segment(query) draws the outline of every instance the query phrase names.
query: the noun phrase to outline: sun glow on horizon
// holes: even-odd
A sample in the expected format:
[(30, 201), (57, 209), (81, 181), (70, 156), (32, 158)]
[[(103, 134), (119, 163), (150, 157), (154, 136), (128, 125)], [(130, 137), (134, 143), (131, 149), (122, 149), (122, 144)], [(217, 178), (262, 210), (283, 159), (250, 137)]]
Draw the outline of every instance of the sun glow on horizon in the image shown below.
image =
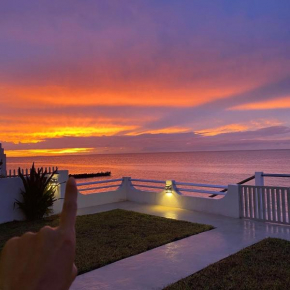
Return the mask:
[(28, 157), (43, 156), (64, 155), (71, 155), (78, 154), (93, 153), (95, 150), (95, 148), (63, 148), (61, 149), (38, 149), (18, 150), (6, 150), (5, 152), (8, 158), (9, 157)]
[(29, 132), (19, 132), (19, 130), (12, 131), (11, 129), (0, 132), (0, 140), (7, 142), (11, 142), (15, 144), (22, 143), (38, 143), (48, 139), (54, 138), (69, 137), (81, 137), (104, 136), (102, 135), (111, 136), (117, 134), (123, 131), (132, 130), (136, 128), (136, 126), (117, 126), (109, 125), (107, 126), (95, 126), (97, 127), (89, 126), (82, 126), (66, 127), (44, 128), (41, 126), (43, 131), (39, 131), (39, 128), (29, 128)]

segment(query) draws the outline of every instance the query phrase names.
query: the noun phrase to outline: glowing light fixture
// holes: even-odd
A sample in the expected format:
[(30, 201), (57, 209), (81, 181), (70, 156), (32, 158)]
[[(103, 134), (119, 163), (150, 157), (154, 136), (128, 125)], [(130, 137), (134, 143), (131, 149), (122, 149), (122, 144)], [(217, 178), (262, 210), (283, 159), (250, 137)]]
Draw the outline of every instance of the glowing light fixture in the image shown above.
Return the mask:
[(56, 178), (52, 178), (50, 183), (54, 186), (56, 186), (58, 183)]
[(172, 186), (171, 182), (168, 182), (166, 181), (165, 189), (166, 195), (172, 195)]
[(53, 186), (58, 186), (59, 185), (58, 180), (58, 176), (54, 177), (52, 177), (50, 181), (50, 184)]

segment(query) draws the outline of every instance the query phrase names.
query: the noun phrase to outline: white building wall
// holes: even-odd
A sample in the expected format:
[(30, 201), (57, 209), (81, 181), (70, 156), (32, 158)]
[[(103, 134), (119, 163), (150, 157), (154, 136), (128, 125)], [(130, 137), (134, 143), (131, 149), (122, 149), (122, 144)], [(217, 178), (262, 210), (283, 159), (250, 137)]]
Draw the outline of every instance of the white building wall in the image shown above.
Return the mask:
[(1, 176), (6, 176), (6, 169), (7, 171), (6, 164), (6, 154), (4, 152), (4, 148), (2, 148), (2, 144), (0, 142), (0, 162), (2, 161), (3, 164), (0, 167), (0, 176), (3, 175)]
[(23, 189), (23, 184), (20, 178), (18, 177), (16, 178), (0, 178), (0, 223), (3, 223), (15, 220), (22, 220), (25, 218), (21, 211), (16, 208), (16, 206), (14, 209), (14, 203), (16, 199), (21, 200), (20, 190)]

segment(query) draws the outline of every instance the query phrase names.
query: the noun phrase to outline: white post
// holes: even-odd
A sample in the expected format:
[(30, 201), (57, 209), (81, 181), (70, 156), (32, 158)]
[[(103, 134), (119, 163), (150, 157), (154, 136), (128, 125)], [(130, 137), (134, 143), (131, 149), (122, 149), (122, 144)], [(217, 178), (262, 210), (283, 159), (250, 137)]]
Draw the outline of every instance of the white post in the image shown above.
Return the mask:
[(255, 186), (264, 186), (264, 181), (263, 172), (255, 172)]
[(132, 185), (131, 181), (131, 177), (123, 177), (122, 183), (121, 185), (122, 189), (123, 189), (127, 192), (125, 193), (129, 192), (130, 189)]

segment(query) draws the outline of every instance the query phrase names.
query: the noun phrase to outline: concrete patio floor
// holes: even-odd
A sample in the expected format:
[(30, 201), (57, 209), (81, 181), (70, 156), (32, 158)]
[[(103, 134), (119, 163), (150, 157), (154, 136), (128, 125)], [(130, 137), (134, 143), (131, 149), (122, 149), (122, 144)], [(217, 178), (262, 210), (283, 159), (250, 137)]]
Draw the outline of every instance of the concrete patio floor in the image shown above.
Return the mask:
[(79, 210), (77, 215), (89, 214), (106, 211), (119, 208), (169, 218), (193, 222), (213, 225), (216, 229), (186, 238), (122, 260), (84, 274), (77, 277), (71, 288), (72, 290), (81, 289), (121, 289), (133, 290), (142, 289), (161, 289), (166, 286), (190, 275), (202, 269), (210, 264), (214, 263), (242, 249), (267, 237), (275, 237), (290, 240), (290, 226), (272, 224), (250, 220), (236, 219), (190, 211), (181, 209), (135, 203), (133, 202), (121, 202), (88, 208)]

